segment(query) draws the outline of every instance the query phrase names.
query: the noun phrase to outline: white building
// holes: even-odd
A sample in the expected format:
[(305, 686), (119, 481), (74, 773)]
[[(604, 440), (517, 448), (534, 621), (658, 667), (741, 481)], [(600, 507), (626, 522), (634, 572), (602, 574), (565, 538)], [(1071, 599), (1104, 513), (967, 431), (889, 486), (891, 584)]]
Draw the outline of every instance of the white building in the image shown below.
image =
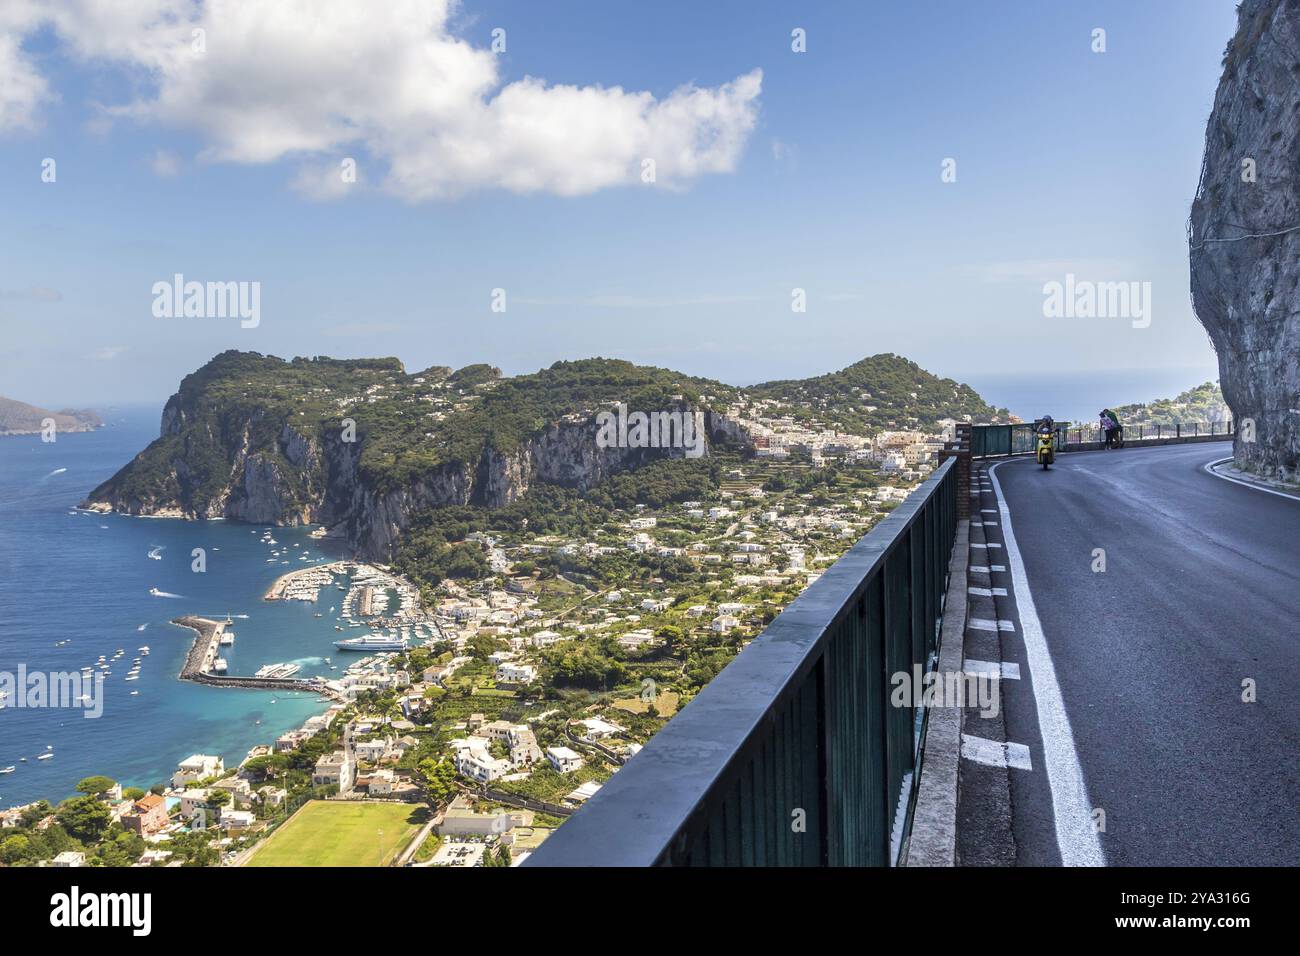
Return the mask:
[(584, 740), (591, 742), (604, 739), (622, 732), (624, 728), (594, 717), (577, 721), (584, 729), (580, 736)]
[(195, 782), (224, 773), (224, 764), (222, 758), (218, 756), (195, 754), (180, 763), (172, 778), (172, 786), (178, 789), (183, 788), (186, 784)]
[(583, 758), (570, 748), (562, 747), (548, 747), (546, 751), (547, 759), (557, 771), (564, 773), (576, 771), (582, 767), (584, 763)]
[(455, 762), (457, 771), (464, 776), (482, 783), (488, 783), (508, 773), (512, 768), (509, 760), (492, 757), (487, 748), (481, 741), (460, 740), (451, 742), (456, 751)]
[(356, 755), (359, 759), (372, 763), (377, 762), (387, 753), (391, 745), (391, 740), (387, 737), (356, 743), (353, 748)]
[(505, 662), (498, 667), (496, 673), (496, 681), (511, 683), (531, 683), (538, 678), (538, 669), (534, 665)]
[(312, 780), (313, 786), (338, 786), (340, 793), (351, 789), (355, 780), (355, 767), (350, 757), (343, 751), (337, 751), (332, 754), (321, 756), (316, 763)]

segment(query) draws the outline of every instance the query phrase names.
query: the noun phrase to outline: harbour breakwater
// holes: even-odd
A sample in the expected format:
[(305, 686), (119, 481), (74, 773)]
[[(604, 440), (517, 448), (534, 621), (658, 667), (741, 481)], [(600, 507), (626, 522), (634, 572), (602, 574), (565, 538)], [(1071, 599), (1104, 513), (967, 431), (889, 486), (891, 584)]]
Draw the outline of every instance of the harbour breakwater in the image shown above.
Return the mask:
[(179, 674), (179, 679), (212, 686), (257, 689), (305, 691), (333, 696), (323, 680), (318, 678), (308, 679), (228, 676), (214, 673), (212, 667), (218, 654), (219, 642), (226, 625), (222, 622), (196, 616), (188, 615), (170, 620), (173, 625), (193, 630), (196, 635)]

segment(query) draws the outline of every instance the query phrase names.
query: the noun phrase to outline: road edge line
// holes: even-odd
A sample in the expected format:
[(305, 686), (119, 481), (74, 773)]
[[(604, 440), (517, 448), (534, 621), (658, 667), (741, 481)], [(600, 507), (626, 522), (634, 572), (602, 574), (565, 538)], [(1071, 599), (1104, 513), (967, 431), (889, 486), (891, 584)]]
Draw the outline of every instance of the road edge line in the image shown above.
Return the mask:
[(1094, 825), (1082, 769), (1054, 667), (1028, 583), (1022, 557), (1015, 539), (1010, 513), (996, 473), (999, 461), (988, 469), (1002, 520), (1003, 536), (1016, 595), (1016, 604), (1035, 704), (1052, 802), (1057, 843), (1064, 866), (1105, 866), (1106, 862)]
[(1201, 467), (1206, 473), (1225, 481), (1294, 501), (1300, 501), (1300, 496), (1277, 490), (1225, 475), (1215, 470), (1214, 466), (1230, 461), (1235, 461), (1234, 456), (1230, 456), (1207, 463)]

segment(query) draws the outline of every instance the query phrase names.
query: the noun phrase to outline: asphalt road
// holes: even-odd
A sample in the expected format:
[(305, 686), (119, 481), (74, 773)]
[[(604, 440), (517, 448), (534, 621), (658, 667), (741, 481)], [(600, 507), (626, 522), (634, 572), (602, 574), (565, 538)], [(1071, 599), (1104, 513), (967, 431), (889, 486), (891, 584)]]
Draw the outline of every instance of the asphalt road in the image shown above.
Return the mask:
[[(1214, 443), (1064, 454), (1047, 473), (1026, 459), (1005, 462), (995, 469), (1070, 729), (1087, 798), (1106, 818), (1099, 844), (1109, 865), (1295, 865), (1300, 862), (1300, 502), (1227, 482), (1204, 472), (1203, 464), (1231, 454), (1230, 444)], [(1043, 769), (1042, 712), (1034, 696), (1045, 675), (1027, 675), (1023, 681), (1004, 681), (1007, 739), (1025, 742), (1036, 756), (1034, 772), (1012, 771), (1011, 815), (1018, 863), (1060, 863), (1052, 821), (1052, 787)], [(1025, 659), (1020, 627), (1004, 636), (1004, 659)], [(1247, 680), (1254, 682), (1256, 702), (1243, 702)], [(1096, 571), (1097, 549), (1104, 550), (1105, 572)]]

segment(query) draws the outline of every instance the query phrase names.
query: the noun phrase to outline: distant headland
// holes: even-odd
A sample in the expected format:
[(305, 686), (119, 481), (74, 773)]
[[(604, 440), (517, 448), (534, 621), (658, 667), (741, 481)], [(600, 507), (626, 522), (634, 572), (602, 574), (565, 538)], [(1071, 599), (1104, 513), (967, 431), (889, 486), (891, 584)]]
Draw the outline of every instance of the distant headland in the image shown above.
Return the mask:
[(38, 434), (46, 428), (49, 420), (53, 420), (56, 431), (64, 433), (87, 432), (103, 427), (104, 422), (95, 411), (87, 409), (65, 409), (55, 412), (19, 401), (0, 396), (0, 436)]

